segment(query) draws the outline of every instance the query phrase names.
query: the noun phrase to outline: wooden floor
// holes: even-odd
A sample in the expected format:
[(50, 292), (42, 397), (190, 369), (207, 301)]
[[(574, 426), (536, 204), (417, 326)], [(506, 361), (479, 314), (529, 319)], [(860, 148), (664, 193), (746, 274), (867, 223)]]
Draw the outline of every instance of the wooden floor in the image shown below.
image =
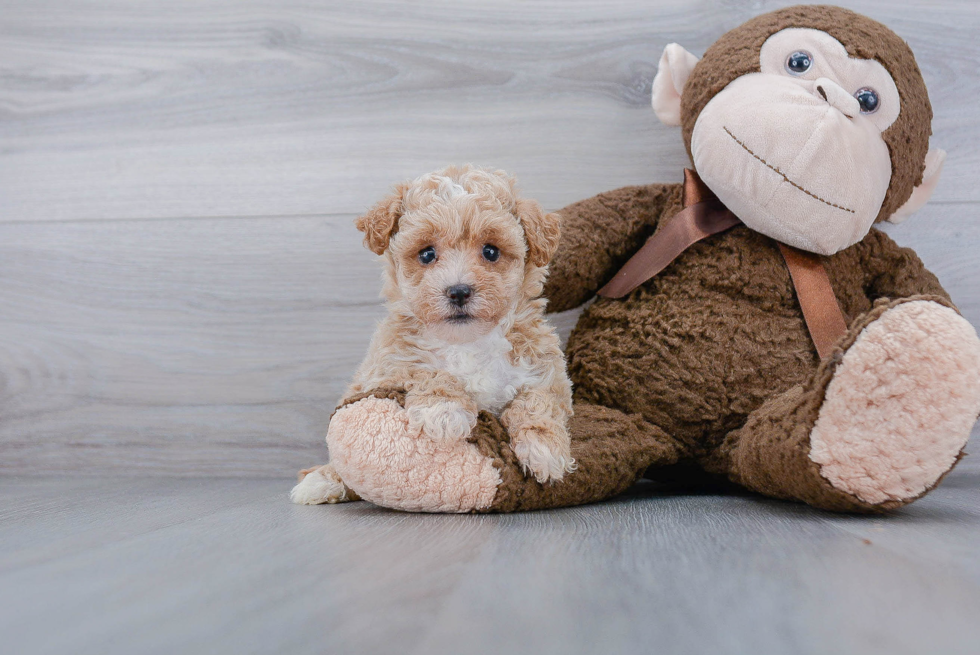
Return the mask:
[[(413, 516), (357, 505), (312, 508), (291, 506), (285, 499), (296, 469), (324, 460), (328, 419), (380, 316), (378, 262), (362, 246), (351, 221), (395, 183), (453, 162), (503, 166), (518, 176), (525, 194), (552, 208), (625, 184), (679, 180), (686, 158), (679, 131), (657, 124), (649, 104), (650, 86), (662, 48), (674, 40), (699, 54), (726, 29), (790, 1), (584, 0), (525, 2), (234, 0), (4, 0), (0, 18), (0, 653), (637, 653), (977, 653), (980, 645), (980, 465), (968, 458), (929, 498), (888, 518), (845, 517), (753, 497), (710, 495), (646, 486), (598, 506), (514, 516)], [(890, 234), (935, 270), (968, 320), (980, 326), (980, 65), (980, 10), (974, 0), (840, 2), (891, 25), (915, 50), (934, 104), (933, 143), (950, 153), (933, 202)], [(575, 311), (554, 320), (567, 332)]]
[(670, 492), (647, 483), (610, 502), (582, 508), (501, 516), (411, 515), (380, 509), (365, 503), (311, 507), (288, 504), (282, 479), (172, 479), (7, 478), (0, 481), (0, 651), (13, 654), (380, 653), (454, 654), (541, 653), (825, 654), (829, 653), (976, 654), (980, 634), (980, 465), (968, 457), (932, 495), (886, 518), (841, 516), (757, 497)]

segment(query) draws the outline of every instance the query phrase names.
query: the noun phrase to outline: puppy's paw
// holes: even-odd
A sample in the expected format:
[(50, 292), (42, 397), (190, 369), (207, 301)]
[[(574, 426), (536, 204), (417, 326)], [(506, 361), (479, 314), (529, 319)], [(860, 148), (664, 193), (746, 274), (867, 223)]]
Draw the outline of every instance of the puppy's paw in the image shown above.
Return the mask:
[(340, 477), (331, 465), (327, 464), (316, 468), (300, 471), (301, 481), (290, 491), (290, 499), (293, 503), (307, 505), (347, 502), (355, 499), (345, 486)]
[(516, 456), (521, 463), (525, 474), (531, 473), (540, 484), (550, 481), (560, 481), (566, 473), (572, 473), (576, 468), (576, 464), (570, 453), (570, 443), (567, 434), (548, 434), (535, 429), (520, 430), (511, 440), (511, 446)]
[(454, 441), (468, 438), (477, 422), (477, 414), (465, 408), (459, 403), (448, 401), (437, 401), (427, 405), (415, 405), (407, 408), (409, 430), (416, 432), (420, 431), (430, 438), (436, 441)]

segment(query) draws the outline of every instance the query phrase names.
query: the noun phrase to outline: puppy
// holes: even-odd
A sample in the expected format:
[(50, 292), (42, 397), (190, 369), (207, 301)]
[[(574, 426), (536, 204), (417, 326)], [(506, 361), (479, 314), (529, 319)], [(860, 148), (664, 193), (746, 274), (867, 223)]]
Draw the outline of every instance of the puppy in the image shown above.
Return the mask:
[[(549, 260), (559, 244), (560, 216), (544, 213), (537, 202), (517, 197), (514, 179), (505, 173), (468, 166), (447, 168), (397, 186), (394, 192), (357, 220), (357, 228), (365, 233), (365, 246), (385, 259), (383, 292), (389, 314), (379, 327), (344, 399), (378, 388), (404, 388), (409, 428), (424, 438), (440, 440), (466, 439), (476, 424), (478, 411), (485, 410), (497, 415), (508, 432), (512, 449), (526, 470), (540, 482), (557, 481), (575, 468), (566, 425), (572, 410), (571, 389), (557, 335), (544, 319), (545, 300), (540, 298)], [(295, 503), (310, 504), (357, 499), (329, 464), (302, 472), (291, 496)]]

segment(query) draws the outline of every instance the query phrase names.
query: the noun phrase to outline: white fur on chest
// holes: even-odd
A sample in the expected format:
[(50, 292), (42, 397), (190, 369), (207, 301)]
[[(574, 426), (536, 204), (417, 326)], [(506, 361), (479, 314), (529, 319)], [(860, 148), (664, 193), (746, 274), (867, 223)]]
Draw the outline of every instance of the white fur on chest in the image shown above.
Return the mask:
[(513, 347), (498, 328), (472, 342), (460, 344), (444, 344), (433, 349), (437, 366), (458, 378), (473, 397), (479, 408), (498, 415), (513, 398), (521, 387), (534, 381), (536, 377), (528, 364), (522, 362), (512, 363), (509, 354)]

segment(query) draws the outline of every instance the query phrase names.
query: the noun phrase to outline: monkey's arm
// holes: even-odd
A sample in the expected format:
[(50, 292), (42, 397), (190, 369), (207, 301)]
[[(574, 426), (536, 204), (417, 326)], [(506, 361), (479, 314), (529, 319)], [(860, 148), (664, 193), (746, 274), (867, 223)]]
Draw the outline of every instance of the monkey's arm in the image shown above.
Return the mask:
[(577, 202), (559, 211), (562, 217), (562, 234), (558, 249), (549, 266), (549, 276), (544, 289), (544, 295), (548, 300), (547, 312), (559, 312), (573, 308), (585, 302), (620, 269), (653, 232), (667, 209), (673, 206), (680, 208), (681, 184), (654, 184), (624, 187)]
[(935, 275), (927, 269), (913, 250), (899, 246), (887, 235), (876, 229), (872, 229), (867, 238), (869, 248), (864, 257), (865, 279), (865, 291), (872, 301), (881, 298), (901, 298), (919, 295), (934, 295), (949, 301), (949, 296)]

